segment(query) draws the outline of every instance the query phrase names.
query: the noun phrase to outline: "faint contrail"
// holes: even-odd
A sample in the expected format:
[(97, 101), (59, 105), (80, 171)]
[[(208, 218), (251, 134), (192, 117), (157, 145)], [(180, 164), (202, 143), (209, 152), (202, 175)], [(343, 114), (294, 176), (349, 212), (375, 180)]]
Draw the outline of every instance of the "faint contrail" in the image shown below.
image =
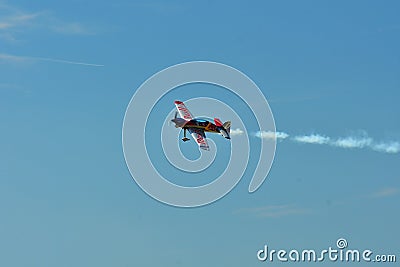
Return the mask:
[(277, 140), (281, 140), (288, 139), (293, 142), (300, 143), (308, 144), (327, 145), (334, 147), (349, 149), (355, 149), (368, 148), (378, 152), (389, 153), (393, 154), (400, 153), (400, 141), (376, 142), (371, 138), (364, 132), (359, 136), (352, 136), (337, 138), (331, 138), (331, 137), (319, 134), (301, 135), (296, 135), (289, 138), (289, 134), (282, 132), (259, 131), (254, 134), (257, 138), (269, 139), (276, 138)]
[(100, 67), (104, 67), (104, 65), (100, 64), (87, 63), (83, 62), (79, 62), (66, 60), (58, 59), (49, 58), (35, 57), (28, 57), (33, 60), (45, 61), (59, 63), (71, 64), (87, 66)]
[(87, 66), (98, 67), (103, 67), (105, 66), (101, 64), (97, 64), (82, 62), (74, 61), (59, 59), (40, 57), (23, 56), (19, 56), (8, 54), (0, 54), (0, 60), (5, 60), (14, 62), (18, 63), (26, 61), (44, 61), (58, 63), (70, 64)]

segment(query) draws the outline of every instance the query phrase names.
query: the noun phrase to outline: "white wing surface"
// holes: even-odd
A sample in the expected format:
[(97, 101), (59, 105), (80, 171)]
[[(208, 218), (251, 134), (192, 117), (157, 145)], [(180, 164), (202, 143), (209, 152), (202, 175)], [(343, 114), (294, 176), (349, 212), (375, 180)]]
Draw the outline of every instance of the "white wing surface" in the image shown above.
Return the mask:
[(188, 128), (188, 130), (201, 149), (209, 151), (209, 146), (206, 139), (205, 133), (203, 130), (192, 128)]
[(179, 113), (182, 118), (186, 120), (190, 120), (194, 118), (193, 117), (189, 110), (188, 110), (183, 102), (179, 101), (176, 101), (174, 102)]

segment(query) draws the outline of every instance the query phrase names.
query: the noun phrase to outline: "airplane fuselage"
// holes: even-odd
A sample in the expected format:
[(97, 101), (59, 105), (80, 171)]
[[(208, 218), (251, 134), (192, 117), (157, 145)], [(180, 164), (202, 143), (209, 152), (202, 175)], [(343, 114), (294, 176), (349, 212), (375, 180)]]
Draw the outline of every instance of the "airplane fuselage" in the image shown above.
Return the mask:
[(220, 128), (222, 128), (215, 125), (215, 124), (209, 121), (201, 119), (197, 119), (187, 120), (180, 118), (176, 118), (171, 120), (171, 121), (175, 123), (176, 128), (188, 129), (191, 128), (196, 129), (200, 129), (206, 132), (220, 133)]
[(213, 123), (209, 121), (201, 119), (193, 119), (191, 120), (186, 122), (182, 127), (187, 129), (189, 128), (200, 129), (204, 131), (205, 132), (220, 133), (220, 127), (217, 126)]

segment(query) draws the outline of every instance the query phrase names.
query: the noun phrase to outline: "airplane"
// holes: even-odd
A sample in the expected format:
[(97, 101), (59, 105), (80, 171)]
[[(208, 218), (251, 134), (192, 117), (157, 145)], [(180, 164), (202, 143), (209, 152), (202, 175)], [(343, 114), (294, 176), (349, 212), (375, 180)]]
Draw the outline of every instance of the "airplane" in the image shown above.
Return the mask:
[[(231, 122), (229, 121), (222, 123), (220, 119), (214, 117), (214, 123), (207, 120), (194, 118), (193, 116), (182, 101), (174, 101), (178, 112), (175, 112), (175, 117), (171, 121), (175, 123), (175, 128), (182, 128), (184, 131), (184, 137), (181, 139), (185, 142), (191, 140), (186, 137), (186, 130), (190, 133), (201, 149), (209, 151), (209, 146), (206, 139), (205, 132), (219, 133), (227, 139), (230, 139), (230, 130)], [(180, 117), (177, 116), (179, 112)]]

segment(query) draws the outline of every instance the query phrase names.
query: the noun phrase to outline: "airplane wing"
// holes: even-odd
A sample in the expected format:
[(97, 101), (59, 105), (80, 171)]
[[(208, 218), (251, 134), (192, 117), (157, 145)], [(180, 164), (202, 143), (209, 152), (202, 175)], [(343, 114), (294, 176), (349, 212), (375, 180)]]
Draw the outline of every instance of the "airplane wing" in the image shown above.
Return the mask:
[(183, 102), (179, 101), (176, 101), (174, 102), (179, 113), (182, 118), (186, 120), (190, 120), (194, 118), (193, 117), (189, 110), (186, 107)]
[(194, 139), (198, 144), (201, 149), (209, 151), (209, 146), (206, 139), (205, 132), (202, 130), (194, 128), (188, 128), (189, 133), (191, 133), (191, 134)]

